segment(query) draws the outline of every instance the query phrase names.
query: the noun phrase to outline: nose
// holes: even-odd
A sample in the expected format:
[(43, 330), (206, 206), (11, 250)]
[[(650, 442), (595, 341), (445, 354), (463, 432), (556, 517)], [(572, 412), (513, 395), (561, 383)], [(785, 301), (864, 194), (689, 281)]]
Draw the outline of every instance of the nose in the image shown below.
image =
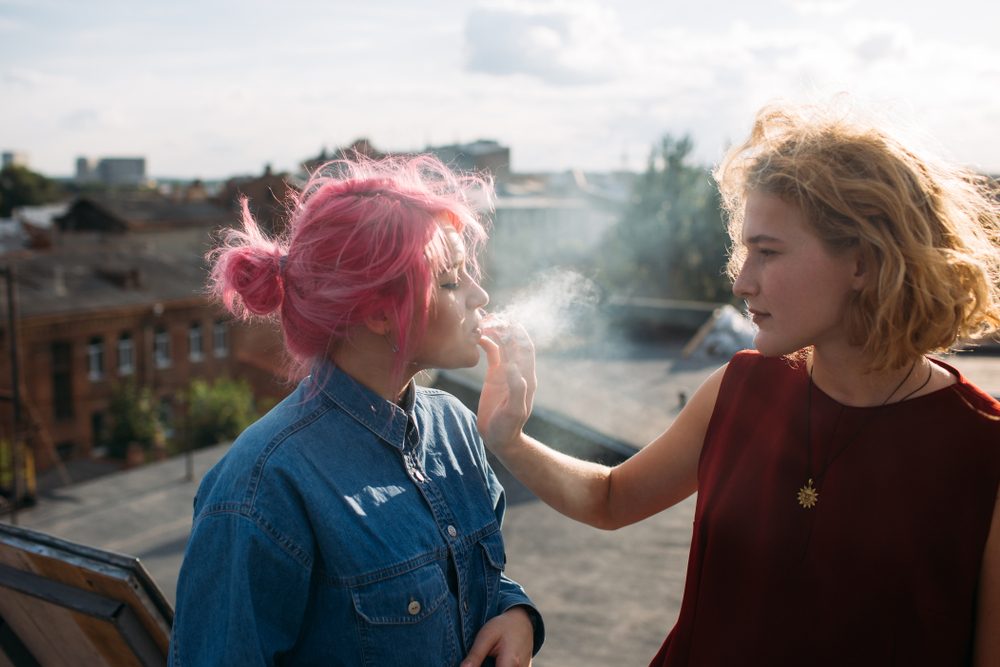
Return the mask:
[(739, 273), (733, 283), (732, 290), (733, 294), (740, 298), (747, 298), (756, 294), (757, 290), (756, 282), (753, 278), (748, 266), (750, 259), (748, 256), (742, 263)]
[(488, 294), (477, 281), (473, 281), (473, 285), (468, 298), (467, 303), (470, 310), (476, 310), (485, 307), (489, 302), (489, 296)]

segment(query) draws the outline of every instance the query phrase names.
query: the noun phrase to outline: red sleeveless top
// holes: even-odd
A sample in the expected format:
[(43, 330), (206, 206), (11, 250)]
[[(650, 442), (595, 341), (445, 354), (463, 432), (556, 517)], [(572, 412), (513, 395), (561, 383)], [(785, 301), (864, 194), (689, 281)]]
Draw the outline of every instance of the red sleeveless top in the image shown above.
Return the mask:
[[(661, 666), (764, 665), (768, 666), (963, 665), (971, 663), (978, 577), (1000, 479), (1000, 404), (965, 380), (953, 367), (937, 362), (957, 377), (957, 384), (920, 397), (882, 407), (846, 408), (813, 386), (810, 469), (806, 417), (808, 378), (805, 365), (744, 351), (733, 358), (725, 373), (700, 459), (698, 495), (685, 590), (678, 621), (651, 664)], [(820, 497), (814, 508), (803, 509), (796, 494), (811, 476)]]

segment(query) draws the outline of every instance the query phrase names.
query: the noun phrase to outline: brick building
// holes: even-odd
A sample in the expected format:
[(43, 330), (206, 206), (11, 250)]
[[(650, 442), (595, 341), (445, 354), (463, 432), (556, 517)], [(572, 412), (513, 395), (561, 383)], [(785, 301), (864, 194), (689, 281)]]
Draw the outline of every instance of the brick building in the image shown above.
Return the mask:
[(246, 197), (251, 211), (260, 228), (272, 235), (279, 235), (285, 231), (285, 224), (287, 200), (290, 191), (289, 176), (284, 173), (275, 173), (268, 164), (262, 175), (255, 177), (238, 177), (227, 180), (220, 190), (218, 200), (225, 203), (233, 211), (238, 210), (240, 197)]
[[(183, 412), (182, 394), (193, 378), (234, 377), (248, 379), (258, 400), (278, 399), (287, 392), (282, 383), (280, 341), (274, 330), (235, 323), (204, 295), (206, 272), (205, 254), (210, 248), (213, 232), (223, 220), (233, 220), (227, 209), (201, 202), (202, 214), (196, 216), (184, 203), (173, 208), (152, 198), (149, 205), (80, 199), (56, 222), (52, 247), (40, 252), (24, 252), (1, 259), (14, 269), (18, 315), (17, 341), (24, 420), (40, 471), (54, 464), (56, 455), (64, 459), (89, 456), (108, 426), (108, 405), (114, 388), (124, 381), (150, 388), (167, 426)], [(13, 396), (9, 354), (10, 335), (7, 319), (8, 306), (5, 294), (0, 303), (3, 314), (0, 366), (0, 397)], [(10, 400), (0, 402), (0, 437), (9, 438), (13, 420)]]

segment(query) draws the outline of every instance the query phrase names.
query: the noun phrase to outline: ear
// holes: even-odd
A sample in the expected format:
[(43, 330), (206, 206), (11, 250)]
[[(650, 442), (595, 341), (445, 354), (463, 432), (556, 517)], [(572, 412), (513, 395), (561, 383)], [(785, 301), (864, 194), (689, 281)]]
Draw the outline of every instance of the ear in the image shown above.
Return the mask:
[(853, 269), (853, 273), (851, 279), (852, 288), (857, 291), (862, 290), (868, 283), (870, 279), (869, 267), (870, 263), (866, 259), (860, 250), (854, 250), (851, 255), (851, 262)]
[(376, 335), (383, 336), (391, 331), (391, 322), (387, 314), (383, 311), (379, 311), (365, 319), (364, 324), (367, 329)]

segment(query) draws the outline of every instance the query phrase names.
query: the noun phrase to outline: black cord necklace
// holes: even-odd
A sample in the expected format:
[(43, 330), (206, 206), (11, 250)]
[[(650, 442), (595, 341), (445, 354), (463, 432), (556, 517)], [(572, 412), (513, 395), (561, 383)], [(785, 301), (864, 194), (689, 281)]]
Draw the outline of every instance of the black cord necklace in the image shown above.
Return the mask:
[[(798, 489), (797, 498), (798, 504), (805, 509), (811, 509), (817, 505), (819, 498), (819, 490), (814, 484), (812, 473), (812, 441), (811, 418), (811, 398), (813, 391), (813, 367), (809, 371), (809, 378), (807, 394), (807, 413), (806, 417), (807, 437), (807, 483)], [(864, 421), (846, 442), (826, 463), (815, 477), (821, 483), (826, 472), (840, 454), (853, 444), (870, 421), (870, 417)], [(912, 363), (908, 372), (887, 397), (877, 407), (884, 407), (906, 382), (914, 371), (917, 361)], [(933, 373), (933, 369), (929, 368), (928, 375), (924, 382), (918, 387), (905, 395), (899, 402), (903, 402), (924, 388), (929, 382)], [(845, 408), (841, 405), (830, 442), (835, 441), (837, 432)]]

